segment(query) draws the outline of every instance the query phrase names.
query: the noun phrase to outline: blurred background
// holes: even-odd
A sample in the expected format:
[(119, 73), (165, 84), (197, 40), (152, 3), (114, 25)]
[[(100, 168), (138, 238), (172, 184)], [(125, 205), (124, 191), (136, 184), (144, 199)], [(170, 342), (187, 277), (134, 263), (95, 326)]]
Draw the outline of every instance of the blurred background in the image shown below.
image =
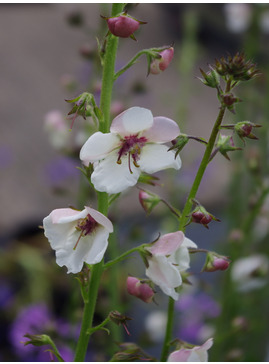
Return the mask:
[[(137, 43), (130, 39), (120, 39), (116, 68), (120, 69), (141, 49), (173, 44), (175, 49), (174, 58), (169, 68), (160, 75), (147, 75), (147, 62), (143, 57), (128, 71), (120, 77), (115, 84), (111, 114), (112, 118), (128, 107), (139, 106), (151, 109), (154, 116), (163, 115), (177, 121), (182, 132), (207, 139), (217, 116), (219, 104), (214, 90), (203, 85), (197, 78), (201, 76), (199, 67), (208, 72), (208, 65), (214, 63), (216, 58), (243, 51), (261, 69), (261, 76), (238, 87), (237, 94), (243, 101), (236, 106), (236, 114), (226, 113), (224, 123), (232, 123), (247, 120), (264, 126), (254, 131), (260, 140), (246, 140), (246, 145), (235, 135), (234, 142), (244, 150), (230, 153), (230, 163), (219, 153), (210, 164), (196, 198), (212, 213), (221, 219), (221, 223), (213, 222), (208, 231), (201, 225), (190, 224), (186, 234), (201, 247), (229, 256), (232, 261), (228, 272), (200, 273), (204, 259), (204, 255), (192, 257), (192, 286), (185, 288), (176, 306), (175, 337), (199, 345), (209, 337), (215, 337), (215, 343), (210, 352), (210, 361), (269, 361), (268, 318), (268, 220), (269, 216), (268, 181), (268, 165), (269, 67), (269, 4), (144, 4), (129, 6), (129, 13), (137, 19), (148, 22), (136, 32)], [(99, 15), (110, 15), (110, 4), (0, 4), (0, 11), (0, 101), (0, 198), (2, 209), (0, 217), (0, 339), (0, 361), (50, 361), (50, 354), (41, 348), (22, 345), (24, 333), (49, 334), (54, 338), (65, 360), (72, 361), (75, 340), (78, 336), (82, 304), (78, 285), (73, 275), (67, 275), (65, 269), (56, 266), (54, 254), (40, 228), (43, 218), (54, 209), (70, 205), (79, 207), (89, 203), (96, 208), (94, 192), (87, 190), (87, 184), (80, 171), (79, 150), (96, 125), (78, 116), (70, 132), (71, 119), (66, 117), (71, 108), (64, 99), (71, 99), (85, 91), (93, 92), (98, 102), (101, 88), (101, 68), (97, 51), (97, 37), (101, 45), (107, 31), (106, 23)], [(165, 313), (167, 298), (157, 292), (158, 305), (141, 303), (126, 293), (125, 282), (128, 274), (144, 277), (144, 268), (137, 256), (120, 265), (121, 273), (104, 277), (96, 321), (104, 319), (111, 304), (111, 296), (107, 292), (113, 277), (115, 290), (121, 294), (116, 309), (134, 318), (128, 326), (132, 336), (124, 337), (124, 332), (117, 330), (117, 341), (136, 341), (148, 352), (158, 357), (166, 320)], [(176, 231), (178, 224), (165, 205), (158, 205), (147, 219), (138, 199), (138, 190), (134, 188), (122, 195), (110, 216), (118, 226), (117, 236), (113, 237), (120, 252), (139, 244), (154, 240), (158, 232)], [(170, 171), (157, 174), (163, 187), (148, 187), (179, 209), (183, 207), (188, 192), (200, 162), (204, 146), (191, 140), (181, 153), (183, 165), (179, 173)], [(118, 348), (105, 333), (96, 332), (88, 353), (88, 361), (107, 360), (100, 343), (108, 342), (110, 354)]]

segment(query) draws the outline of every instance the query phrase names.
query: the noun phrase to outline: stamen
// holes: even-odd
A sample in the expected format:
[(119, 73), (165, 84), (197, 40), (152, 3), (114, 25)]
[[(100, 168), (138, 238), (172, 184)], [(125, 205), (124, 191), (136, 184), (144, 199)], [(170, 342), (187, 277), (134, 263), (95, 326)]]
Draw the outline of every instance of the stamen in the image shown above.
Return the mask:
[(84, 218), (80, 219), (79, 219), (77, 223), (76, 230), (81, 231), (77, 241), (73, 249), (74, 250), (76, 249), (80, 240), (82, 236), (85, 236), (90, 234), (95, 230), (98, 225), (98, 224), (94, 218), (89, 214)]
[(131, 171), (131, 166), (130, 157), (131, 153), (129, 151), (128, 156), (128, 165), (130, 173), (133, 174), (132, 169)]
[(81, 230), (81, 232), (77, 241), (73, 249), (74, 251), (76, 249), (78, 244), (80, 240), (83, 235), (83, 230)]

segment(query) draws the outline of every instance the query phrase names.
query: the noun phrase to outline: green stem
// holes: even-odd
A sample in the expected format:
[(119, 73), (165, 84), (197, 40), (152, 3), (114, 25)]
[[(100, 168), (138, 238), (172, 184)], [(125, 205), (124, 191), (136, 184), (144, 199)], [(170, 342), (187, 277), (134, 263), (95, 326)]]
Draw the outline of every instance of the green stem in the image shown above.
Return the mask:
[(143, 245), (139, 246), (129, 250), (121, 255), (115, 259), (108, 262), (104, 265), (104, 269), (106, 269), (119, 262), (123, 260), (125, 257), (134, 252), (141, 250), (141, 249)]
[(138, 58), (145, 54), (153, 57), (160, 52), (166, 49), (167, 49), (167, 47), (163, 47), (161, 48), (155, 48), (145, 49), (140, 51), (123, 67), (117, 72), (116, 72), (114, 76), (114, 80), (115, 80), (132, 66), (135, 64)]
[[(90, 282), (88, 292), (88, 296), (86, 297), (82, 321), (81, 331), (77, 345), (74, 361), (84, 361), (88, 346), (93, 319), (98, 293), (99, 285), (103, 269), (103, 260), (99, 263), (94, 265), (92, 269)], [(105, 133), (109, 131), (110, 123), (110, 110), (112, 91), (114, 80), (114, 71), (118, 42), (118, 38), (110, 34), (107, 41), (107, 47), (104, 62), (100, 108), (103, 114), (103, 120), (100, 124), (99, 130)], [(98, 192), (98, 210), (105, 215), (107, 215), (108, 207), (108, 195), (102, 192)], [(112, 16), (115, 16), (123, 10), (124, 4), (117, 3), (112, 5)]]
[[(186, 202), (181, 217), (179, 226), (179, 230), (185, 232), (185, 227), (187, 223), (189, 217), (187, 216), (190, 214), (193, 203), (192, 201), (195, 197), (207, 166), (210, 160), (210, 157), (215, 144), (216, 139), (224, 116), (225, 111), (225, 107), (223, 105), (220, 109), (219, 113), (213, 128), (202, 160)], [(169, 346), (172, 336), (174, 308), (174, 300), (171, 298), (169, 298), (168, 315), (165, 338), (163, 346), (162, 357), (161, 361), (165, 361), (167, 357), (169, 350)], [(226, 91), (229, 90), (230, 84), (228, 81)]]
[(172, 337), (173, 324), (174, 314), (174, 305), (175, 301), (171, 298), (169, 298), (168, 309), (167, 321), (166, 330), (165, 336), (164, 343), (161, 356), (161, 362), (165, 362), (167, 358), (169, 351), (170, 344)]

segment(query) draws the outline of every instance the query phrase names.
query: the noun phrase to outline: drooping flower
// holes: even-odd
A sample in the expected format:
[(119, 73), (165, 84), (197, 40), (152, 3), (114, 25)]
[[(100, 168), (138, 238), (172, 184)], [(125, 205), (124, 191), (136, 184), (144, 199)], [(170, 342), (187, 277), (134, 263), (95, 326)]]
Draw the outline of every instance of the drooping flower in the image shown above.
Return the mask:
[(53, 210), (43, 221), (45, 235), (48, 239), (52, 248), (56, 251), (56, 263), (60, 266), (66, 266), (68, 269), (68, 273), (77, 273), (81, 271), (84, 262), (91, 264), (95, 264), (101, 261), (107, 248), (109, 235), (113, 230), (113, 226), (109, 219), (99, 212), (89, 207), (85, 207), (81, 212), (70, 208), (65, 208)]
[(208, 355), (207, 351), (212, 347), (213, 343), (213, 338), (209, 338), (203, 345), (199, 346), (195, 346), (192, 348), (183, 348), (179, 350), (175, 351), (170, 354), (168, 358), (168, 362), (207, 362), (208, 360)]
[(160, 58), (156, 58), (151, 62), (150, 69), (150, 73), (153, 74), (159, 74), (167, 68), (169, 68), (168, 67), (172, 60), (174, 55), (174, 49), (175, 48), (172, 47), (168, 48), (159, 53), (160, 54)]
[(154, 292), (153, 290), (148, 283), (142, 281), (135, 277), (128, 276), (126, 284), (128, 293), (138, 298), (147, 303), (151, 302), (154, 296)]
[(151, 111), (147, 109), (138, 107), (132, 107), (119, 115), (114, 119), (110, 128), (110, 133), (97, 132), (92, 135), (83, 146), (80, 153), (80, 158), (84, 164), (94, 163), (94, 171), (91, 177), (92, 182), (96, 190), (111, 194), (121, 192), (127, 188), (135, 185), (142, 171), (151, 174), (167, 168), (172, 168), (179, 169), (181, 165), (180, 157), (175, 158), (175, 151), (168, 151), (169, 147), (163, 144), (176, 138), (180, 132), (178, 125), (171, 119), (164, 117), (153, 117)]
[(148, 265), (146, 269), (146, 274), (154, 283), (160, 287), (163, 292), (171, 297), (175, 300), (178, 300), (179, 296), (175, 289), (182, 284), (182, 278), (180, 272), (187, 270), (189, 267), (190, 259), (188, 249), (189, 247), (196, 248), (196, 244), (184, 236), (183, 232), (178, 231), (176, 232), (167, 234), (162, 236), (151, 247), (145, 248), (151, 253), (151, 257), (147, 257)]
[(232, 267), (231, 273), (231, 277), (233, 281), (236, 285), (237, 289), (242, 292), (246, 292), (263, 287), (268, 283), (267, 275), (269, 270), (269, 261), (266, 255), (258, 254), (250, 256), (241, 258), (235, 261)]

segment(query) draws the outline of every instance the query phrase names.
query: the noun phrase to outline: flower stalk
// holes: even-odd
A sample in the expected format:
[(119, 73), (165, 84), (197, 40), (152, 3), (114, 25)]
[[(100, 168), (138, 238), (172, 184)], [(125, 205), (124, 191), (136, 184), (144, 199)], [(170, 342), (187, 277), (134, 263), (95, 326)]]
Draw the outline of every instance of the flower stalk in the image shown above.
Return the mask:
[[(84, 361), (88, 346), (96, 303), (98, 294), (98, 290), (101, 277), (103, 270), (103, 260), (99, 263), (94, 265), (92, 269), (90, 282), (88, 292), (88, 298), (85, 303), (81, 329), (74, 360), (79, 362)], [(110, 123), (110, 109), (113, 85), (114, 83), (114, 72), (117, 48), (118, 44), (118, 38), (110, 34), (107, 41), (107, 47), (104, 59), (102, 86), (100, 104), (100, 108), (103, 115), (103, 119), (99, 125), (99, 131), (106, 133), (109, 131)], [(108, 209), (108, 194), (103, 192), (98, 192), (98, 210), (105, 215), (107, 215)], [(112, 5), (112, 16), (115, 16), (123, 10), (124, 4), (120, 3), (116, 3)]]
[[(185, 227), (188, 221), (188, 215), (190, 214), (193, 202), (195, 198), (206, 169), (206, 168), (210, 161), (210, 157), (214, 147), (217, 137), (225, 112), (226, 106), (222, 105), (220, 109), (219, 113), (214, 125), (207, 145), (201, 163), (190, 191), (182, 213), (179, 225), (179, 230), (185, 232)], [(161, 357), (161, 361), (166, 361), (169, 352), (169, 348), (172, 337), (173, 324), (174, 310), (174, 303), (175, 301), (171, 298), (169, 298), (167, 323), (166, 332)], [(225, 92), (229, 92), (231, 87), (231, 80), (228, 80), (226, 84), (226, 88)]]

